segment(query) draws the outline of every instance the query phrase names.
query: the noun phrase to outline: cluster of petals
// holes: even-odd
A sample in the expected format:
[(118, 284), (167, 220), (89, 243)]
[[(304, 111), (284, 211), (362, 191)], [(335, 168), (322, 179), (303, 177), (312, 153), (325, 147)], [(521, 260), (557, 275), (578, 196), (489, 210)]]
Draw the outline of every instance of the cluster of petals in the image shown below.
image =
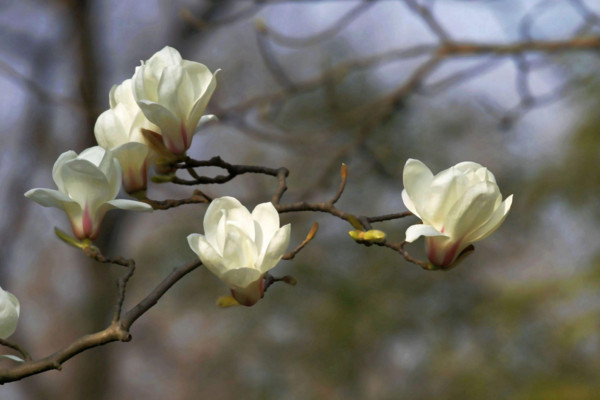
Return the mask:
[(422, 224), (410, 226), (406, 232), (406, 242), (412, 242), (422, 235), (426, 237), (426, 251), (428, 259), (433, 265), (446, 269), (452, 267), (470, 244), (483, 239), (490, 235), (501, 225), (510, 209), (512, 202), (512, 195), (503, 200), (494, 176), (488, 169), (474, 162), (462, 162), (434, 176), (428, 167), (420, 161), (410, 158), (405, 165), (403, 173), (404, 188), (402, 198), (405, 205), (412, 213), (422, 220)]
[(78, 155), (73, 150), (62, 153), (55, 162), (52, 173), (53, 178), (58, 190), (39, 188), (29, 190), (24, 195), (45, 207), (56, 207), (64, 210), (70, 220), (75, 236), (80, 239), (93, 239), (97, 237), (101, 221), (108, 210), (116, 208), (138, 211), (152, 211), (151, 206), (141, 202), (122, 199), (115, 199), (121, 187), (121, 168), (117, 159), (113, 157), (112, 151), (96, 146), (85, 150)]
[(119, 85), (114, 85), (109, 94), (110, 108), (101, 114), (97, 120), (94, 129), (96, 139), (99, 145), (106, 149), (110, 149), (119, 162), (122, 170), (122, 176), (123, 186), (126, 192), (132, 193), (146, 189), (147, 179), (147, 172), (155, 158), (155, 153), (149, 146), (148, 142), (142, 133), (142, 129), (159, 132), (159, 128), (148, 120), (138, 106), (133, 96), (131, 79), (127, 79)]
[(215, 119), (215, 115), (204, 115), (208, 103), (216, 87), (216, 81), (217, 71), (213, 74), (206, 66), (200, 63), (182, 59), (180, 53), (174, 48), (167, 46), (136, 68), (133, 78), (133, 93), (138, 105), (148, 120), (159, 127), (163, 143), (167, 150), (175, 155), (183, 154), (191, 145), (192, 137), (199, 126), (208, 121)]
[(196, 233), (188, 235), (188, 242), (191, 248), (209, 270), (229, 286), (233, 297), (242, 305), (251, 306), (261, 299), (264, 293), (263, 276), (278, 263), (284, 254), (290, 239), (290, 224), (280, 227), (279, 214), (271, 203), (258, 204), (251, 213), (234, 197), (222, 197), (212, 201), (204, 217), (204, 235)]
[(12, 294), (3, 290), (0, 286), (0, 339), (6, 339), (13, 334), (17, 326), (20, 313), (20, 305), (18, 299)]

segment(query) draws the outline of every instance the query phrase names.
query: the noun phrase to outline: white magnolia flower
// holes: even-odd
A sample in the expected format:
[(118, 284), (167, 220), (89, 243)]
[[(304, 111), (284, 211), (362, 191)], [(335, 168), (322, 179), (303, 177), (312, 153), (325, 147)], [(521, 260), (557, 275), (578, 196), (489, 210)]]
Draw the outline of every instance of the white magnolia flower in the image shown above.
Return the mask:
[(406, 242), (412, 242), (421, 236), (425, 236), (427, 257), (433, 265), (446, 269), (450, 268), (461, 254), (471, 243), (484, 239), (492, 233), (502, 224), (512, 204), (512, 194), (502, 202), (502, 197), (493, 174), (479, 164), (472, 162), (462, 162), (434, 176), (427, 166), (418, 160), (410, 159), (405, 164), (403, 175), (404, 189), (401, 196), (405, 205), (411, 212), (421, 219), (423, 223), (411, 226), (406, 230)]
[(280, 228), (279, 214), (271, 203), (264, 203), (257, 205), (251, 214), (237, 199), (230, 197), (222, 197), (212, 201), (206, 212), (204, 219), (204, 227), (205, 235), (191, 233), (188, 237), (188, 243), (206, 267), (230, 287), (233, 297), (241, 304), (248, 306), (255, 304), (263, 295), (263, 275), (278, 263), (284, 254), (290, 240), (290, 223)]
[(210, 120), (215, 119), (214, 115), (203, 116), (208, 103), (216, 87), (217, 70), (213, 75), (205, 65), (187, 60), (183, 60), (177, 50), (167, 46), (158, 52), (136, 69), (133, 79), (133, 92), (138, 105), (149, 120), (160, 128), (165, 147), (174, 154), (182, 154), (190, 147), (192, 138), (199, 125)]
[(120, 85), (114, 85), (109, 94), (110, 109), (102, 113), (97, 120), (94, 129), (96, 140), (101, 147), (111, 150), (114, 156), (118, 159), (122, 169), (122, 178), (125, 191), (132, 193), (146, 189), (147, 175), (148, 168), (154, 160), (155, 156), (148, 143), (142, 134), (141, 129), (145, 129), (160, 133), (160, 129), (146, 118), (137, 104), (133, 96), (131, 79), (127, 79)]
[(54, 207), (63, 209), (69, 217), (75, 236), (80, 239), (97, 237), (101, 221), (107, 211), (116, 208), (138, 211), (152, 211), (151, 206), (142, 202), (120, 199), (115, 199), (121, 186), (121, 169), (119, 163), (113, 156), (111, 151), (95, 146), (85, 150), (79, 155), (73, 151), (62, 153), (55, 162), (52, 173), (53, 179), (59, 190), (43, 189), (39, 188), (30, 190), (24, 194), (44, 207)]
[(0, 286), (0, 339), (6, 339), (13, 334), (16, 329), (20, 312), (20, 305), (18, 299), (12, 294), (3, 290)]

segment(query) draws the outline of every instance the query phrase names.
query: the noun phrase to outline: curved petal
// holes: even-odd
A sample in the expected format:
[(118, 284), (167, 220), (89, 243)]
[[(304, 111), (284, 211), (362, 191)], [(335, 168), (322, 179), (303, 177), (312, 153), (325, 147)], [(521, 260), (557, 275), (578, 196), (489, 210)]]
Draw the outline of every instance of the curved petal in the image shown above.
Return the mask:
[(106, 201), (112, 199), (109, 183), (105, 175), (97, 167), (87, 160), (76, 159), (67, 162), (59, 171), (61, 176), (66, 194), (83, 208), (88, 202), (91, 209), (93, 210)]
[(270, 241), (264, 255), (261, 254), (262, 259), (259, 258), (258, 263), (258, 268), (263, 274), (276, 266), (283, 256), (289, 244), (291, 231), (291, 224), (287, 224), (279, 229), (278, 229)]
[(206, 239), (204, 235), (194, 233), (187, 236), (189, 247), (197, 254), (199, 258), (206, 267), (210, 271), (219, 278), (227, 271), (223, 263), (223, 259), (216, 250)]
[[(95, 138), (100, 146), (106, 149), (111, 149), (128, 141), (127, 132), (121, 120), (117, 117), (115, 109), (110, 109), (103, 112), (96, 121), (94, 129)], [(123, 108), (122, 104), (118, 104), (116, 108)]]
[(455, 168), (452, 167), (437, 174), (432, 180), (426, 198), (420, 208), (424, 222), (425, 222), (441, 230), (444, 225), (445, 219), (450, 209), (469, 187), (469, 182), (465, 175)]
[(121, 166), (123, 185), (126, 192), (132, 193), (146, 188), (147, 172), (150, 162), (151, 151), (145, 144), (134, 142), (127, 142), (113, 149), (113, 153), (115, 157), (119, 162)]
[(136, 211), (153, 211), (152, 207), (148, 204), (141, 202), (132, 200), (122, 199), (115, 199), (106, 202), (106, 204), (110, 206), (110, 208), (116, 208), (125, 210)]
[(513, 195), (509, 195), (504, 201), (494, 212), (491, 217), (486, 223), (470, 234), (465, 238), (465, 241), (471, 243), (484, 239), (498, 229), (505, 219), (511, 207), (513, 199)]
[(53, 166), (52, 175), (54, 181), (58, 188), (60, 192), (65, 192), (63, 183), (61, 175), (59, 171), (66, 162), (77, 158), (77, 152), (70, 150), (63, 153), (58, 157)]
[(406, 237), (405, 241), (411, 243), (413, 242), (421, 236), (433, 237), (436, 236), (447, 236), (436, 229), (432, 226), (424, 224), (418, 224), (410, 226), (405, 232)]
[(256, 206), (252, 212), (252, 217), (255, 222), (255, 241), (260, 252), (260, 254), (263, 254), (276, 231), (280, 228), (280, 222), (279, 215), (272, 203), (268, 202), (266, 203), (262, 203)]
[(404, 167), (403, 174), (403, 184), (408, 196), (412, 201), (420, 216), (423, 216), (422, 209), (425, 204), (431, 183), (433, 179), (433, 174), (425, 164), (418, 160), (412, 159), (408, 159)]
[[(215, 199), (209, 204), (203, 219), (204, 232), (209, 243), (211, 243), (215, 249), (221, 250), (224, 244), (225, 230), (225, 220), (221, 221), (228, 210), (236, 208), (245, 207), (236, 199), (229, 196), (219, 198)], [(221, 222), (222, 226), (219, 235), (219, 225)], [(221, 243), (219, 243), (219, 237), (221, 237)]]
[(255, 263), (258, 257), (256, 246), (252, 239), (244, 232), (235, 226), (229, 226), (227, 229), (227, 233), (223, 253), (223, 263), (226, 269), (251, 268), (255, 268)]
[(230, 226), (234, 226), (238, 228), (253, 241), (255, 240), (255, 223), (253, 219), (251, 214), (246, 207), (242, 206), (238, 208), (232, 208), (226, 212), (226, 225), (225, 229), (228, 230)]
[(192, 135), (194, 134), (198, 126), (200, 120), (205, 111), (208, 104), (216, 87), (217, 83), (216, 79), (218, 74), (220, 70), (217, 70), (212, 76), (206, 88), (202, 94), (196, 99), (194, 104), (192, 108), (190, 109), (186, 119), (186, 130)]
[(408, 195), (408, 194), (404, 188), (401, 195), (404, 204), (408, 210), (414, 214), (416, 216), (422, 219), (419, 214), (415, 207), (415, 206), (412, 200)]
[(0, 339), (7, 339), (16, 329), (18, 322), (20, 311), (20, 307), (18, 299), (12, 294), (3, 290), (0, 287)]
[(181, 108), (178, 95), (178, 90), (183, 80), (184, 74), (180, 65), (168, 65), (162, 72), (162, 74), (158, 84), (158, 102), (167, 109), (181, 121), (185, 119), (187, 115), (187, 109), (185, 106)]
[(182, 62), (182, 58), (178, 50), (170, 46), (166, 46), (154, 54), (151, 58), (147, 60), (146, 65), (153, 69), (161, 69), (170, 65), (179, 64)]
[(498, 200), (501, 198), (497, 185), (487, 182), (482, 182), (471, 187), (456, 203), (449, 211), (445, 221), (445, 232), (450, 236), (454, 238), (462, 238), (474, 231), (488, 221), (491, 217), (497, 205)]
[(67, 196), (65, 194), (58, 191), (49, 189), (41, 188), (37, 188), (27, 191), (24, 195), (26, 197), (45, 207), (54, 207), (65, 210), (64, 203), (71, 203), (78, 204), (73, 200), (72, 200)]
[(176, 154), (184, 153), (187, 148), (184, 143), (181, 131), (181, 121), (169, 110), (160, 104), (150, 101), (143, 100), (138, 101), (138, 105), (148, 120), (156, 125), (160, 128), (164, 143), (168, 150)]

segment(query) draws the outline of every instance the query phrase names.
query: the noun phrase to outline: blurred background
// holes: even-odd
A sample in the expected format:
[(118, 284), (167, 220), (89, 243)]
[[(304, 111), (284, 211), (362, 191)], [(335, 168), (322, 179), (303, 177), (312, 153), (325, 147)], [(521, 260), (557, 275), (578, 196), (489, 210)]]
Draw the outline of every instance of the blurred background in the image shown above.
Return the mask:
[[(293, 274), (299, 285), (275, 284), (255, 307), (217, 308), (214, 301), (228, 289), (203, 267), (186, 277), (132, 327), (133, 342), (114, 343), (82, 353), (66, 363), (61, 372), (52, 371), (0, 387), (1, 399), (372, 399), (597, 399), (600, 392), (600, 170), (599, 97), (600, 3), (595, 0), (400, 0), (394, 1), (246, 0), (0, 0), (0, 285), (21, 299), (21, 320), (12, 338), (39, 359), (110, 322), (120, 268), (91, 261), (53, 236), (54, 226), (70, 231), (67, 219), (60, 210), (43, 208), (22, 196), (28, 188), (54, 186), (50, 170), (59, 153), (94, 146), (93, 126), (97, 116), (108, 107), (109, 88), (132, 76), (135, 66), (167, 44), (177, 48), (184, 57), (222, 70), (209, 110), (221, 120), (201, 130), (188, 153), (197, 160), (219, 155), (229, 162), (289, 167), (291, 174), (284, 202), (330, 199), (338, 187), (340, 163), (348, 163), (349, 180), (338, 207), (353, 214), (374, 215), (401, 212), (402, 169), (407, 157), (420, 159), (437, 172), (463, 160), (477, 161), (494, 171), (504, 197), (514, 193), (515, 201), (505, 224), (458, 267), (450, 272), (426, 272), (387, 249), (356, 245), (348, 236), (350, 225), (330, 216), (302, 213), (282, 215), (282, 222), (293, 222), (292, 246), (300, 242), (315, 220), (322, 226), (315, 240), (293, 260), (279, 263), (274, 275)], [(174, 267), (186, 264), (195, 258), (184, 239), (190, 232), (201, 232), (205, 205), (190, 205), (150, 214), (108, 213), (98, 244), (105, 254), (136, 258), (139, 267), (130, 285), (126, 305), (134, 305)], [(244, 175), (225, 185), (200, 188), (212, 196), (235, 195), (249, 207), (270, 199), (277, 182), (266, 177)], [(150, 186), (149, 197), (159, 199), (188, 197), (193, 189), (166, 184)], [(379, 224), (391, 240), (401, 241), (415, 217)], [(407, 246), (412, 255), (423, 257), (423, 240)]]

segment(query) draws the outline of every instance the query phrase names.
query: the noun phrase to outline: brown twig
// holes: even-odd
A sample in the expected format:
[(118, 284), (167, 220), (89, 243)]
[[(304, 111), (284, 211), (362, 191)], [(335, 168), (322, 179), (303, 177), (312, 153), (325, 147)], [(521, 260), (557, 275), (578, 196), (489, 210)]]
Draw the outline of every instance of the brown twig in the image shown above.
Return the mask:
[(15, 343), (10, 342), (4, 339), (0, 339), (0, 345), (11, 348), (21, 354), (24, 360), (27, 361), (31, 361), (32, 359), (29, 353), (23, 348), (17, 344)]
[(312, 226), (305, 239), (293, 250), (282, 257), (283, 260), (290, 260), (294, 258), (296, 254), (304, 248), (315, 236), (318, 230), (319, 226), (317, 222), (315, 222)]

